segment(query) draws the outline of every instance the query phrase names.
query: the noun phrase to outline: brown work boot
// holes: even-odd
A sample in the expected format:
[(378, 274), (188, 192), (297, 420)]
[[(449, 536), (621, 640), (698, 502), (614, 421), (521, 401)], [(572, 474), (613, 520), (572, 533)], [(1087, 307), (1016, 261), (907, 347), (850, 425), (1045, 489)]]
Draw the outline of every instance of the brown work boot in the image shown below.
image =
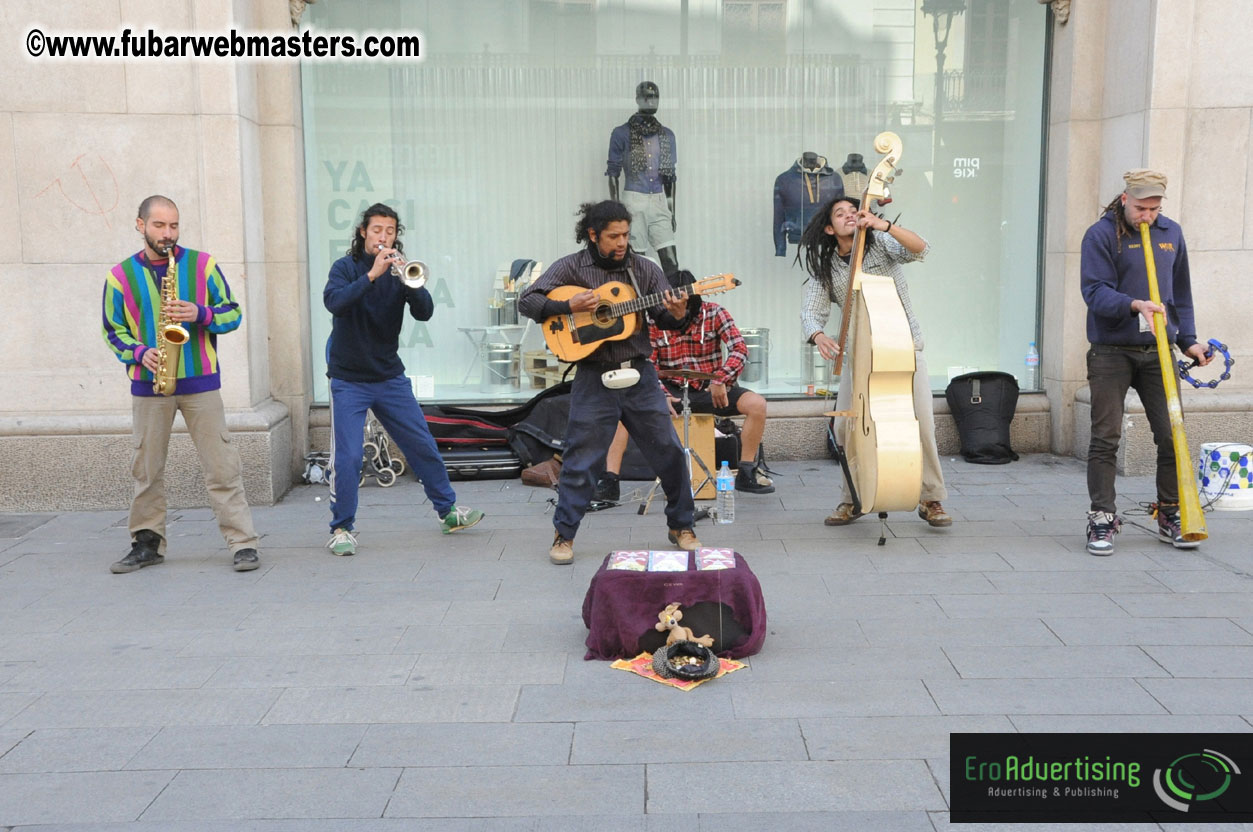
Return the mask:
[(694, 551), (701, 548), (701, 544), (695, 535), (692, 529), (686, 528), (677, 530), (672, 529), (668, 533), (668, 538), (671, 543), (686, 551)]
[(573, 541), (564, 538), (558, 532), (555, 536), (549, 551), (549, 556), (551, 563), (559, 565), (568, 565), (572, 563), (573, 557)]
[(841, 503), (836, 508), (829, 516), (824, 519), (824, 524), (828, 526), (844, 526), (851, 523), (863, 514), (854, 512), (852, 504), (846, 503)]
[(918, 511), (919, 517), (925, 520), (930, 526), (937, 527), (946, 527), (951, 526), (952, 522), (951, 516), (947, 514), (939, 501), (925, 501), (920, 504)]

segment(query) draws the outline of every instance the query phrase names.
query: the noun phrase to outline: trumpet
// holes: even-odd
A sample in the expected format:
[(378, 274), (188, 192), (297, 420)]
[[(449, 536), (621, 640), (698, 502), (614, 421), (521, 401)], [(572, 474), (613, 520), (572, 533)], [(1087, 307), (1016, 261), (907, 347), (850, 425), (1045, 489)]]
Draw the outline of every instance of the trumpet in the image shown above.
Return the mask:
[[(425, 262), (416, 259), (408, 261), (401, 265), (393, 261), (391, 265), (391, 272), (404, 283), (407, 288), (416, 289), (423, 287), (427, 282), (429, 274), (429, 268)], [(380, 251), (385, 247), (380, 242), (377, 247)]]

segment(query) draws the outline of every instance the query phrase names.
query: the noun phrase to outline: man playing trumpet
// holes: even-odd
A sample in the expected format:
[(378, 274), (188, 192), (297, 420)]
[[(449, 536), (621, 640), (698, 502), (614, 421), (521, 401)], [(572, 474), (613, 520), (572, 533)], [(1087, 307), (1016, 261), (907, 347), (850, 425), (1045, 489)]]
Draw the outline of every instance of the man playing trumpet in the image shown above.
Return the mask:
[(435, 304), (425, 285), (409, 285), (404, 281), (402, 229), (396, 211), (379, 202), (365, 210), (347, 254), (332, 265), (323, 295), (325, 307), (333, 314), (333, 330), (328, 346), (332, 423), (331, 467), (330, 471), (331, 537), (327, 545), (333, 554), (344, 556), (356, 554), (355, 520), (364, 441), (363, 433), (367, 410), (372, 410), (411, 465), (441, 521), (444, 535), (475, 525), (485, 515), (480, 511), (458, 505), (445, 467), (397, 351), (406, 308), (414, 319), (427, 322), (432, 316)]
[[(1185, 540), (1180, 523), (1179, 488), (1169, 413), (1153, 327), (1154, 313), (1166, 315), (1167, 339), (1203, 366), (1211, 360), (1197, 341), (1187, 253), (1181, 226), (1160, 213), (1167, 182), (1165, 175), (1145, 168), (1125, 172), (1126, 189), (1107, 206), (1101, 218), (1086, 231), (1081, 247), (1081, 291), (1087, 306), (1087, 335), (1091, 345), (1087, 355), (1087, 373), (1091, 394), (1091, 433), (1087, 471), (1090, 505), (1087, 530), (1087, 552), (1104, 557), (1113, 554), (1113, 538), (1122, 523), (1116, 514), (1115, 474), (1126, 392), (1133, 387), (1139, 395), (1157, 447), (1156, 512), (1159, 538), (1179, 548), (1193, 548), (1199, 543)], [(1146, 257), (1138, 228), (1141, 223), (1148, 223), (1161, 303), (1150, 300)]]

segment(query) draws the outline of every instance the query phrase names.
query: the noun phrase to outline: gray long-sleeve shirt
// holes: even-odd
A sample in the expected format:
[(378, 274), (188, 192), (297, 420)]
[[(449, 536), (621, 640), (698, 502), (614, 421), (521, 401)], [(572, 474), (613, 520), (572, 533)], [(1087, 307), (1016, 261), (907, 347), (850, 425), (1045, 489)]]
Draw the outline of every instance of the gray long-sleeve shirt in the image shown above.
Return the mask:
[[(930, 250), (929, 243), (920, 253), (911, 252), (887, 233), (875, 233), (866, 248), (863, 259), (863, 273), (892, 277), (908, 320), (916, 349), (922, 349), (923, 339), (921, 328), (912, 308), (905, 276), (901, 267), (903, 263), (923, 260)], [(842, 307), (849, 282), (850, 264), (835, 256), (832, 265), (832, 294), (828, 293), (819, 280), (811, 278), (806, 285), (806, 294), (801, 314), (803, 336), (807, 341), (826, 326), (833, 303)]]
[[(558, 287), (571, 285), (593, 290), (615, 280), (631, 285), (625, 262), (619, 269), (606, 270), (596, 264), (586, 249), (556, 260), (524, 292), (518, 302), (519, 313), (540, 323), (553, 312), (550, 308), (546, 315), (547, 293)], [(647, 358), (652, 350), (647, 325), (637, 326), (634, 333), (622, 340), (607, 340), (584, 360), (599, 362), (618, 363), (641, 357)], [(671, 288), (658, 265), (630, 251), (628, 257), (641, 294), (647, 295), (663, 292)], [(684, 321), (673, 317), (661, 305), (647, 309), (647, 315), (662, 329), (682, 329)]]

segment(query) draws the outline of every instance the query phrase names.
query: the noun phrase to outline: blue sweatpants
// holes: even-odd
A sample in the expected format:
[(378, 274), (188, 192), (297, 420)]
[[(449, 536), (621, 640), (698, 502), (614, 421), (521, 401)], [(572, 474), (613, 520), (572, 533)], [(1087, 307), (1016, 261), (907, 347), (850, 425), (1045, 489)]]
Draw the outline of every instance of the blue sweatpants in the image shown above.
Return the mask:
[(453, 508), (456, 498), (445, 467), (408, 378), (402, 375), (380, 382), (354, 382), (331, 378), (330, 383), (332, 423), (332, 439), (330, 479), (331, 529), (342, 528), (353, 530), (358, 501), (358, 488), (363, 461), (364, 429), (367, 410), (371, 410), (397, 445), (411, 468), (423, 484), (426, 494), (440, 517)]
[(632, 364), (640, 373), (639, 383), (624, 389), (608, 389), (601, 382), (601, 371), (612, 368), (582, 361), (574, 378), (562, 465), (558, 485), (558, 503), (554, 518), (554, 528), (564, 538), (573, 540), (590, 503), (597, 479), (605, 469), (606, 453), (620, 420), (634, 440), (654, 472), (658, 472), (667, 500), (665, 512), (670, 529), (692, 528), (694, 501), (684, 452), (675, 430), (653, 364), (641, 358)]

